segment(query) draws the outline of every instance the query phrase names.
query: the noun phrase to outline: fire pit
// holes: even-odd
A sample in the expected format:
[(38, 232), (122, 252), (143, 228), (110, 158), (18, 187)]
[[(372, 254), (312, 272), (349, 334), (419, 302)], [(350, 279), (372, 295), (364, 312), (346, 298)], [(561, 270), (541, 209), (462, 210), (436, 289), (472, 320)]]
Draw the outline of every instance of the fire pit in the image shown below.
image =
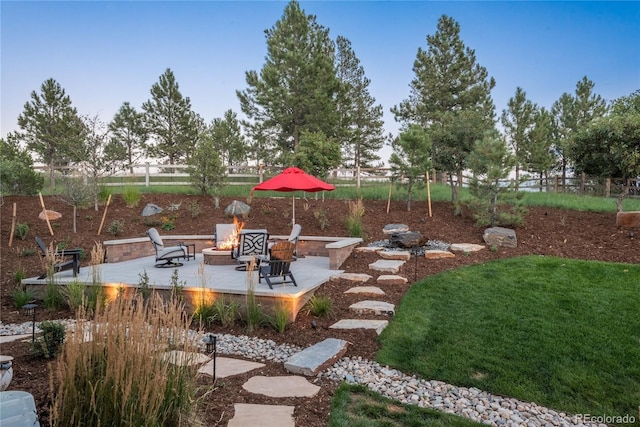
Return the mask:
[(202, 252), (204, 259), (204, 263), (208, 265), (232, 265), (237, 264), (235, 260), (231, 258), (231, 250), (218, 249), (215, 247), (211, 248), (206, 248), (202, 250)]

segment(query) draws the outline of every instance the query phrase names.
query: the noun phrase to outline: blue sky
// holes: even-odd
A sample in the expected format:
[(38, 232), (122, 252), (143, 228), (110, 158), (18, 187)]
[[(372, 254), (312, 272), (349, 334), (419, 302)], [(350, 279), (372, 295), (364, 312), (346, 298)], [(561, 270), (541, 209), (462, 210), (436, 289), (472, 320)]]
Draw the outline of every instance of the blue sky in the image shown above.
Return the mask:
[[(203, 1), (189, 2), (127, 1), (17, 2), (1, 0), (0, 5), (1, 42), (0, 67), (0, 137), (17, 128), (17, 118), (30, 96), (47, 78), (54, 78), (62, 85), (80, 114), (97, 115), (107, 123), (125, 100), (137, 108), (150, 97), (150, 89), (167, 67), (173, 70), (183, 95), (190, 97), (193, 109), (208, 122), (231, 109), (241, 114), (235, 91), (245, 89), (245, 71), (261, 69), (266, 53), (264, 30), (272, 27), (281, 17), (287, 1)], [(595, 83), (595, 91), (609, 101), (640, 89), (640, 2), (449, 1), (300, 1), (301, 6), (307, 14), (315, 14), (319, 24), (329, 29), (333, 39), (340, 35), (349, 39), (371, 82), (370, 92), (383, 107), (386, 131), (397, 135), (398, 125), (388, 110), (408, 97), (413, 63), (419, 46), (427, 49), (426, 36), (435, 33), (439, 16), (446, 13), (460, 23), (462, 41), (476, 52), (478, 63), (486, 68), (498, 83), (492, 93), (498, 117), (519, 85), (537, 105), (548, 107), (564, 92), (573, 93), (576, 83), (585, 75)]]

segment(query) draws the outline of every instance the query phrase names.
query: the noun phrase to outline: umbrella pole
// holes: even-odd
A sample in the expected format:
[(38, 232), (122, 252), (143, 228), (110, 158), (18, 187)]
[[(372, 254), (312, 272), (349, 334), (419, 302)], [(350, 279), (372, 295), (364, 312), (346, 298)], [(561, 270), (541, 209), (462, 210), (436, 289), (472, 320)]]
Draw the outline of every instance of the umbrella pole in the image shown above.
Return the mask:
[(293, 208), (292, 209), (292, 224), (295, 225), (295, 192), (292, 192), (292, 199), (293, 197), (292, 204)]

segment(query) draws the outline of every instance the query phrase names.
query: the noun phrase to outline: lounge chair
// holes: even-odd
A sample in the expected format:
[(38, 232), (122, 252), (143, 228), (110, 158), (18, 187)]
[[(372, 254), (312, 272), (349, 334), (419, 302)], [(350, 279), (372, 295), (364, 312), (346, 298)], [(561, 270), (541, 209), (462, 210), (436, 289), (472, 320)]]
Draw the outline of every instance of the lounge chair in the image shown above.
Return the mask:
[[(54, 252), (54, 258), (56, 261), (53, 266), (53, 272), (55, 273), (66, 270), (73, 269), (73, 277), (77, 277), (80, 269), (80, 256), (83, 250), (78, 248), (79, 249), (74, 249), (59, 251), (56, 249)], [(47, 256), (48, 249), (40, 237), (36, 236), (35, 240), (41, 252), (43, 258)], [(47, 277), (48, 272), (45, 272), (37, 278), (40, 279)]]
[(237, 247), (233, 249), (231, 255), (240, 265), (235, 269), (244, 271), (249, 263), (253, 260), (255, 260), (257, 266), (259, 266), (260, 260), (267, 259), (268, 253), (268, 233), (266, 229), (244, 229), (240, 231), (239, 241)]
[(181, 244), (169, 247), (165, 247), (161, 238), (158, 232), (155, 228), (151, 228), (147, 232), (156, 253), (156, 262), (155, 267), (162, 268), (175, 267), (179, 267), (183, 265), (183, 263), (175, 261), (179, 259), (188, 259), (190, 257), (187, 246)]
[(259, 270), (259, 284), (264, 277), (270, 289), (273, 289), (273, 284), (282, 284), (291, 283), (295, 286), (298, 286), (290, 269), (291, 262), (294, 261), (293, 257), (295, 246), (293, 242), (284, 241), (278, 242), (272, 247), (270, 257), (268, 261), (262, 261)]

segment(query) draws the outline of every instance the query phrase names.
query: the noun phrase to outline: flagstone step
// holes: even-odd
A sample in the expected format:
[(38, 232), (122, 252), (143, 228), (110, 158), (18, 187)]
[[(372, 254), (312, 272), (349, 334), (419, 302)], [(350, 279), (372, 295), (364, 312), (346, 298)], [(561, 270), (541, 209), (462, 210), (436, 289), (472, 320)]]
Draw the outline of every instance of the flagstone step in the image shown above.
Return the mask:
[(270, 405), (248, 404), (236, 403), (234, 406), (234, 416), (227, 425), (229, 427), (245, 427), (250, 426), (273, 427), (295, 427), (294, 411), (296, 407), (287, 405)]
[(426, 250), (425, 253), (425, 258), (428, 259), (440, 259), (449, 258), (456, 257), (454, 256), (456, 255), (451, 252), (443, 250)]
[[(216, 357), (215, 365), (216, 369), (216, 378), (224, 378), (245, 373), (257, 369), (265, 367), (266, 365), (262, 363), (255, 362), (239, 359), (220, 357)], [(213, 376), (213, 371), (214, 361), (211, 360), (198, 370), (199, 373)]]
[(407, 283), (408, 279), (404, 277), (397, 275), (380, 275), (377, 279), (377, 283), (383, 285), (403, 285)]
[(392, 273), (394, 274), (398, 272), (400, 268), (406, 261), (392, 260), (387, 260), (381, 259), (383, 260), (378, 260), (373, 263), (369, 264), (369, 269), (384, 272)]
[(274, 377), (260, 376), (254, 376), (247, 381), (242, 387), (250, 393), (261, 394), (266, 396), (278, 398), (285, 397), (314, 397), (319, 391), (321, 387), (311, 384), (306, 378), (299, 376), (278, 376)]
[(395, 312), (395, 305), (387, 302), (371, 300), (366, 300), (355, 303), (349, 306), (349, 309), (357, 314), (363, 314), (386, 315), (393, 315)]
[(337, 280), (341, 279), (346, 280), (352, 282), (366, 282), (372, 278), (372, 276), (367, 274), (357, 273), (342, 273), (340, 274), (332, 275), (329, 280)]
[(410, 259), (412, 254), (408, 251), (395, 251), (385, 250), (383, 251), (379, 251), (378, 254), (381, 258), (391, 260), (403, 260), (405, 261)]
[(344, 292), (345, 294), (349, 294), (354, 293), (352, 294), (373, 295), (385, 295), (384, 291), (378, 287), (374, 286), (360, 286), (358, 287), (354, 287), (349, 289)]
[(355, 252), (362, 253), (368, 253), (377, 252), (383, 250), (384, 248), (380, 246), (374, 246), (376, 247), (368, 246), (364, 246), (362, 247), (358, 247), (354, 249)]
[(450, 245), (449, 250), (453, 252), (460, 252), (467, 253), (479, 251), (483, 249), (487, 249), (485, 245), (466, 243), (459, 243), (455, 244), (455, 243)]
[(387, 320), (354, 319), (353, 319), (343, 319), (328, 327), (334, 329), (374, 329), (379, 336), (382, 331), (388, 324)]
[(343, 340), (332, 338), (328, 338), (293, 355), (285, 362), (284, 367), (288, 372), (309, 376), (315, 376), (320, 371), (324, 369), (333, 363), (338, 359), (346, 352), (348, 343)]
[(162, 359), (176, 365), (181, 366), (193, 365), (198, 364), (202, 364), (211, 360), (211, 358), (202, 353), (194, 352), (188, 352), (177, 350), (173, 350), (162, 354)]

